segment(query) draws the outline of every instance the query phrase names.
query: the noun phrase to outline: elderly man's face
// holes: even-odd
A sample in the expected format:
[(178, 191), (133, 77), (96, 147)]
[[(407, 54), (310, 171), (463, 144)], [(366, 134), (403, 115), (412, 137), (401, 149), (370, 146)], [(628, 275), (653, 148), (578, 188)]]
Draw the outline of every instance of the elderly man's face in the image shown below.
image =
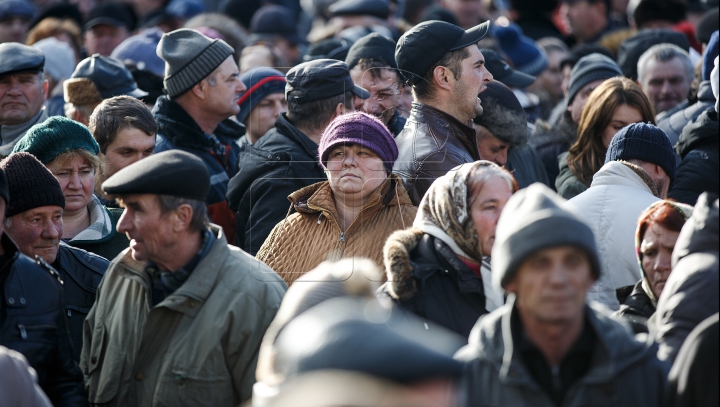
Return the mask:
[(393, 70), (386, 68), (371, 68), (375, 72), (363, 71), (358, 64), (350, 72), (353, 82), (358, 86), (365, 88), (371, 93), (369, 99), (356, 98), (356, 104), (355, 109), (375, 116), (388, 125), (392, 119), (399, 99), (402, 88), (399, 81), (397, 73)]
[(172, 213), (162, 213), (157, 195), (149, 194), (135, 194), (122, 197), (121, 201), (124, 211), (117, 225), (117, 232), (125, 233), (130, 240), (130, 246), (133, 258), (139, 261), (151, 261), (157, 263), (168, 257), (167, 250), (175, 244), (175, 234), (173, 230), (173, 218)]
[(654, 106), (657, 113), (663, 112), (672, 108), (687, 98), (691, 83), (691, 79), (687, 77), (687, 71), (683, 61), (679, 58), (674, 58), (668, 61), (662, 62), (650, 57), (640, 75), (640, 84), (645, 94)]
[(507, 143), (499, 139), (485, 127), (477, 124), (473, 124), (476, 131), (476, 137), (478, 145), (478, 151), (481, 159), (493, 162), (498, 165), (505, 166), (507, 162), (508, 153), (510, 145)]
[(203, 80), (207, 86), (202, 87), (205, 95), (205, 101), (204, 105), (205, 111), (221, 120), (226, 119), (239, 113), (240, 109), (238, 102), (241, 93), (248, 89), (239, 78), (239, 73), (237, 64), (230, 55), (213, 73)]
[(52, 264), (55, 260), (59, 249), (59, 245), (63, 232), (63, 222), (62, 220), (63, 208), (56, 206), (44, 206), (36, 208), (14, 215), (8, 219), (8, 223), (5, 227), (5, 231), (13, 240), (17, 245), (21, 253), (33, 258), (37, 255), (47, 262)]
[(41, 74), (26, 72), (0, 76), (0, 124), (20, 124), (26, 122), (39, 113), (47, 96), (47, 82), (43, 80)]
[(541, 324), (546, 325), (561, 325), (575, 321), (582, 316), (587, 291), (594, 282), (590, 264), (587, 254), (580, 248), (572, 246), (560, 246), (541, 250), (527, 258), (520, 266), (514, 278), (507, 286), (507, 290), (516, 294), (517, 298), (516, 305), (526, 326), (530, 320), (533, 325)]
[(110, 56), (113, 50), (122, 42), (131, 35), (125, 27), (116, 27), (104, 24), (99, 24), (89, 29), (85, 34), (85, 42), (88, 56), (97, 53), (104, 56)]

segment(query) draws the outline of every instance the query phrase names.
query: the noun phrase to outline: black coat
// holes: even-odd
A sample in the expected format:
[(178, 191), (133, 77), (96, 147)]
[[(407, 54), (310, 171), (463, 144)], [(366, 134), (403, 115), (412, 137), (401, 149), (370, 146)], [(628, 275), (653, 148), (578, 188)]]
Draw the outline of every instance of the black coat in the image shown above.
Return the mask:
[(577, 125), (572, 122), (569, 113), (565, 112), (561, 116), (557, 124), (551, 126), (547, 123), (536, 122), (533, 134), (528, 143), (535, 148), (540, 159), (546, 171), (548, 180), (551, 188), (555, 189), (555, 181), (560, 172), (558, 157), (561, 154), (569, 150), (570, 145), (574, 143), (577, 137)]
[(669, 192), (668, 197), (690, 205), (695, 205), (700, 194), (706, 191), (718, 194), (720, 189), (719, 160), (719, 130), (717, 113), (713, 107), (705, 111), (695, 120), (691, 122), (685, 127), (675, 148), (681, 159), (677, 172), (675, 183)]
[(60, 277), (53, 269), (20, 253), (15, 245), (4, 233), (0, 239), (4, 253), (4, 262), (0, 266), (0, 345), (22, 353), (37, 373), (39, 384), (55, 406), (86, 406), (87, 402), (84, 393), (82, 374), (73, 358), (71, 345), (64, 311), (63, 288)]
[(291, 123), (287, 119), (284, 113), (276, 121), (276, 126), (267, 133), (255, 144), (246, 146), (239, 154), (239, 171), (229, 182), (227, 197), (231, 210), (235, 211), (237, 239), (236, 245), (252, 255), (256, 254), (275, 225), (289, 214), (290, 203), (287, 196), (302, 188), (327, 179), (318, 159), (318, 146)]
[(618, 300), (621, 304), (619, 310), (612, 315), (615, 317), (623, 317), (630, 323), (635, 333), (648, 332), (647, 321), (653, 314), (656, 308), (647, 294), (642, 287), (642, 280), (641, 280), (633, 286), (623, 287), (617, 289), (618, 295)]
[(397, 306), (444, 327), (467, 338), (479, 317), (487, 313), (486, 309), (483, 281), (466, 266), (444, 242), (430, 235), (411, 229), (393, 234), (388, 240), (385, 250), (386, 255), (385, 262), (389, 267), (387, 271), (388, 282), (383, 288)]
[(64, 282), (64, 295), (69, 330), (73, 346), (73, 354), (75, 361), (79, 363), (83, 342), (83, 323), (95, 302), (97, 288), (109, 265), (108, 261), (104, 258), (81, 249), (61, 244), (56, 260), (52, 265), (59, 273)]

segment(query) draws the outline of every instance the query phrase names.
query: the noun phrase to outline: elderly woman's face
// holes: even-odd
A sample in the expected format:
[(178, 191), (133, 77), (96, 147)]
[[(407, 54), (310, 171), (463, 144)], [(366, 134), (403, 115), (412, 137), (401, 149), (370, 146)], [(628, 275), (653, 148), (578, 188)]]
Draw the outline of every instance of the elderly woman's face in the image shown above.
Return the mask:
[(490, 255), (495, 239), (495, 234), (497, 223), (503, 208), (512, 194), (512, 190), (505, 179), (497, 177), (491, 177), (485, 181), (479, 192), (473, 187), (470, 192), (476, 195), (471, 207), (471, 217), (484, 255)]
[(65, 212), (72, 212), (80, 210), (88, 205), (92, 197), (95, 181), (95, 170), (81, 155), (75, 155), (72, 159), (63, 163), (51, 162), (48, 167), (59, 182), (66, 201)]
[(336, 193), (351, 194), (357, 194), (364, 201), (388, 177), (381, 158), (373, 151), (360, 145), (353, 144), (351, 145), (338, 145), (331, 149), (327, 161), (328, 178), (331, 189)]
[(671, 256), (680, 232), (672, 231), (656, 223), (652, 223), (647, 229), (643, 237), (640, 248), (642, 256), (642, 266), (653, 294), (654, 294), (658, 299), (671, 272)]

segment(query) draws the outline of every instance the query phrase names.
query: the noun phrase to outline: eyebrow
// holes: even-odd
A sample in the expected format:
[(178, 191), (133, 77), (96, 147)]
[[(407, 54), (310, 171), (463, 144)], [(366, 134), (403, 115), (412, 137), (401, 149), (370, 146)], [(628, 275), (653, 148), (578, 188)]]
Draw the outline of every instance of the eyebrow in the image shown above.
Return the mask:
[(484, 59), (480, 59), (476, 61), (474, 65), (477, 66), (481, 66), (485, 64), (485, 60)]

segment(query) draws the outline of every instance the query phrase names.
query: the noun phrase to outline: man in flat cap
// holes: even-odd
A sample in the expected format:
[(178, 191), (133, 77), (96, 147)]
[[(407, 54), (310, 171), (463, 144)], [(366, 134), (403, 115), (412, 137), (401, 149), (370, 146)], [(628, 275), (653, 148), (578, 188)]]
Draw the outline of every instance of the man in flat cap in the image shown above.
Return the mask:
[(80, 365), (85, 377), (90, 403), (111, 406), (187, 405), (200, 406), (236, 406), (250, 398), (261, 340), (278, 309), (286, 288), (284, 282), (268, 267), (229, 244), (222, 229), (208, 220), (205, 199), (211, 187), (210, 175), (201, 159), (187, 152), (173, 150), (153, 155), (120, 170), (101, 185), (107, 194), (115, 195), (125, 210), (118, 224), (118, 231), (126, 233), (131, 240), (130, 248), (113, 260), (98, 291), (98, 299), (85, 322), (83, 351)]
[(395, 57), (399, 71), (411, 86), (415, 101), (403, 131), (397, 138), (399, 156), (392, 171), (402, 178), (413, 204), (418, 205), (427, 190), (434, 180), (458, 165), (480, 160), (472, 120), (482, 113), (480, 94), (493, 79), (486, 67), (484, 57), (476, 44), (487, 34), (489, 26), (487, 22), (465, 31), (455, 25), (440, 21), (427, 21), (419, 24), (404, 34), (397, 43)]
[(37, 11), (32, 1), (18, 0), (0, 0), (0, 43), (11, 42), (25, 43), (30, 26), (31, 21), (35, 15)]
[(525, 405), (531, 400), (533, 406), (571, 406), (589, 405), (658, 406), (663, 395), (665, 369), (656, 358), (655, 349), (650, 343), (640, 342), (630, 335), (628, 327), (610, 318), (604, 308), (592, 308), (586, 304), (586, 292), (600, 276), (600, 263), (592, 229), (573, 213), (563, 208), (564, 200), (544, 185), (537, 183), (516, 193), (507, 203), (497, 225), (496, 239), (492, 252), (492, 282), (509, 293), (507, 303), (478, 321), (469, 339), (469, 344), (455, 355), (467, 363), (462, 389), (468, 407), (482, 404), (502, 406)]
[(288, 214), (289, 203), (287, 197), (293, 192), (317, 182), (326, 180), (325, 172), (318, 162), (318, 145), (324, 129), (335, 117), (354, 110), (356, 97), (366, 99), (369, 95), (368, 91), (355, 85), (344, 62), (328, 59), (320, 59), (299, 64), (286, 74), (287, 83), (285, 89), (288, 111), (278, 117), (273, 128), (254, 145), (246, 148), (240, 153), (238, 174), (229, 182), (227, 198), (237, 217), (237, 245), (252, 255), (256, 254), (273, 228)]
[(79, 62), (70, 78), (63, 83), (65, 103), (65, 116), (87, 126), (94, 110), (103, 100), (122, 95), (127, 95), (139, 99), (148, 95), (148, 93), (138, 88), (131, 73), (120, 60), (95, 54)]
[(0, 47), (0, 158), (8, 156), (12, 151), (16, 142), (23, 137), (27, 130), (35, 124), (43, 122), (48, 118), (45, 107), (43, 105), (48, 93), (48, 83), (43, 77), (43, 71), (45, 60), (43, 53), (38, 49), (18, 43), (2, 43)]
[(167, 94), (158, 98), (153, 114), (158, 124), (156, 152), (177, 149), (187, 151), (199, 157), (205, 164), (211, 176), (211, 187), (205, 200), (211, 220), (223, 228), (230, 243), (235, 244), (235, 218), (226, 201), (227, 183), (237, 173), (239, 146), (236, 141), (245, 134), (245, 127), (228, 118), (239, 113), (240, 108), (238, 104), (241, 93), (247, 90), (240, 78), (237, 64), (233, 58), (234, 49), (222, 40), (209, 38), (194, 29), (179, 29), (163, 35), (157, 47), (157, 54), (166, 62), (164, 84)]

